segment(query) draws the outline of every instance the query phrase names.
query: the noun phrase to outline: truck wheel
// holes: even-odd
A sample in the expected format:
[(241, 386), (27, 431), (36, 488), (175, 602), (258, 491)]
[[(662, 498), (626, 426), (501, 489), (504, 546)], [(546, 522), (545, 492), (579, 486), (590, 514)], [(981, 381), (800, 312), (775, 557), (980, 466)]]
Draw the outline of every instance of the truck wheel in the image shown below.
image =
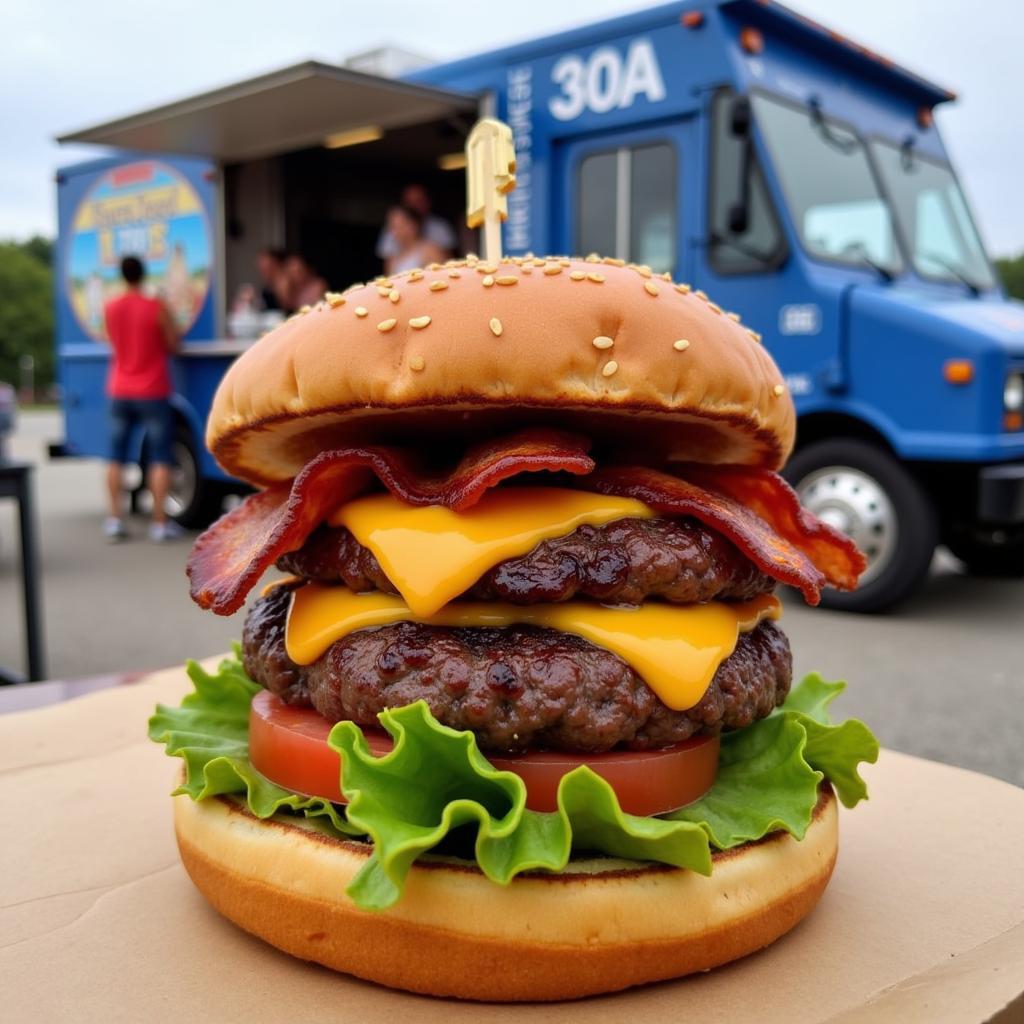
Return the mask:
[(224, 499), (224, 491), (218, 483), (202, 477), (191, 433), (184, 428), (179, 428), (172, 443), (173, 464), (168, 502), (168, 514), (180, 525), (187, 528), (204, 528), (220, 515)]
[(1024, 578), (1024, 535), (1002, 536), (980, 536), (972, 534), (955, 534), (945, 540), (946, 546), (966, 567), (971, 575), (1004, 578)]
[(851, 537), (869, 560), (857, 591), (844, 592), (828, 589), (822, 593), (824, 607), (863, 612), (881, 611), (908, 597), (926, 578), (938, 539), (937, 517), (930, 499), (918, 482), (890, 455), (875, 445), (860, 440), (840, 438), (816, 442), (797, 452), (784, 471), (805, 506), (820, 519)]

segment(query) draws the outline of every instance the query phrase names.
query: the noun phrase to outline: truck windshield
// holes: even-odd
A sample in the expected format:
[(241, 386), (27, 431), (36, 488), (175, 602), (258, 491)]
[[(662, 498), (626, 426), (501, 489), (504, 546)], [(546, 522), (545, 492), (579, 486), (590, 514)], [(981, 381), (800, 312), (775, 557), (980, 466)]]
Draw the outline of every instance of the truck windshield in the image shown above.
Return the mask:
[(995, 284), (991, 268), (965, 199), (952, 170), (948, 165), (923, 156), (908, 147), (900, 147), (890, 142), (878, 140), (871, 143), (871, 148), (887, 191), (892, 199), (898, 224), (916, 269), (922, 276), (960, 281), (975, 290), (991, 289)]
[(805, 249), (813, 256), (856, 266), (870, 266), (889, 277), (903, 269), (890, 211), (873, 173), (864, 144), (854, 132), (813, 108), (796, 107), (754, 92), (752, 99), (755, 116), (774, 164), (796, 228)]

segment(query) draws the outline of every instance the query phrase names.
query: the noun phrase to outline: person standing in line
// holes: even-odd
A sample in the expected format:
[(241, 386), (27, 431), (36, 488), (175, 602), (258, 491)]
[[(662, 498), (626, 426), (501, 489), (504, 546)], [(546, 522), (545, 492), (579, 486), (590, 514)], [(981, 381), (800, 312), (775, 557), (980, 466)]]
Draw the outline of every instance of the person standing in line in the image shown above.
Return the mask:
[(167, 517), (165, 506), (169, 489), (172, 454), (173, 417), (169, 399), (172, 391), (169, 357), (179, 349), (180, 339), (170, 311), (162, 300), (144, 294), (145, 265), (135, 256), (126, 256), (121, 263), (121, 273), (126, 285), (124, 293), (108, 302), (105, 309), (106, 336), (113, 351), (107, 381), (107, 393), (110, 400), (110, 457), (106, 475), (109, 505), (103, 533), (112, 543), (128, 537), (123, 517), (124, 492), (122, 485), (122, 470), (128, 459), (128, 447), (133, 428), (140, 426), (145, 434), (149, 460), (147, 484), (152, 495), (153, 507), (149, 535), (154, 542), (164, 542), (181, 536), (183, 531)]

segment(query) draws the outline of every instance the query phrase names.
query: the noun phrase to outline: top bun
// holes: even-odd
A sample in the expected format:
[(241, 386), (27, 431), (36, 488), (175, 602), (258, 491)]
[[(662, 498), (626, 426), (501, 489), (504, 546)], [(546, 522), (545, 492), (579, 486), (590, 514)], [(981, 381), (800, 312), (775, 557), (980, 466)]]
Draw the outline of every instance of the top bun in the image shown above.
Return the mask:
[(646, 458), (779, 468), (795, 440), (795, 411), (777, 367), (754, 333), (699, 292), (640, 266), (593, 257), (508, 258), (495, 266), (471, 257), (407, 272), (333, 294), (271, 331), (233, 363), (216, 392), (207, 428), (207, 444), (226, 472), (259, 485), (291, 480), (319, 452), (351, 443), (445, 444), (457, 437), (463, 446), (489, 432), (540, 423), (579, 430), (624, 453), (641, 450)]

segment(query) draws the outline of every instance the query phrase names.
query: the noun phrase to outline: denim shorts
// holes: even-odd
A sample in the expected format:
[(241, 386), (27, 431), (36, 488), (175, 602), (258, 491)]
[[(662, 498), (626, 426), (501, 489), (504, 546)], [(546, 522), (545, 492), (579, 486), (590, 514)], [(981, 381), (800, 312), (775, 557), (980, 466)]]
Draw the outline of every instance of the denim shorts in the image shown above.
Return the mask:
[(129, 462), (129, 444), (134, 429), (140, 426), (144, 434), (148, 462), (158, 464), (171, 465), (173, 461), (171, 445), (173, 432), (173, 417), (170, 403), (165, 399), (136, 399), (112, 398), (110, 404), (110, 442), (109, 457), (111, 462), (122, 464)]

